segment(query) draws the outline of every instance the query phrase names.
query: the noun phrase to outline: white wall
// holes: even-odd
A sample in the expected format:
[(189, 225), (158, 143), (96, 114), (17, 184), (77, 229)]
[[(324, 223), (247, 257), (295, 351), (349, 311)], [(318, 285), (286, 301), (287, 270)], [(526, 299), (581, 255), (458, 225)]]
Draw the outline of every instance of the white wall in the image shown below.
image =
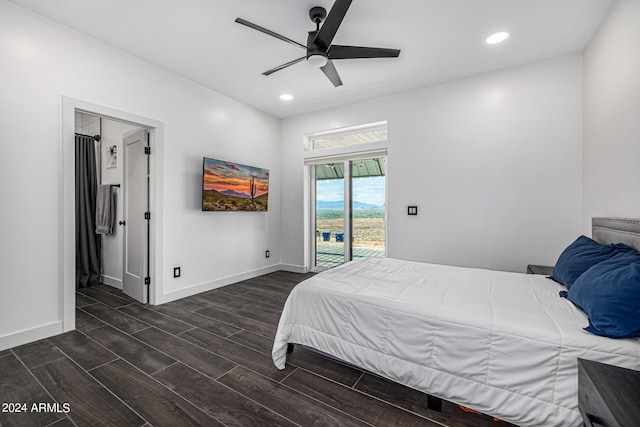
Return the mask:
[(590, 218), (594, 216), (608, 216), (640, 218), (640, 114), (640, 0), (619, 0), (584, 52), (584, 229), (588, 230)]
[[(155, 157), (160, 163), (157, 191), (162, 192), (162, 229), (159, 236), (161, 274), (151, 279), (161, 288), (157, 303), (190, 294), (246, 276), (276, 269), (279, 260), (280, 200), (279, 120), (121, 52), (4, 1), (0, 0), (0, 129), (3, 147), (0, 168), (0, 216), (2, 291), (0, 302), (0, 350), (62, 331), (61, 273), (62, 209), (62, 95), (152, 119), (163, 124), (162, 157)], [(270, 169), (272, 173), (269, 213), (202, 213), (200, 206), (202, 156), (215, 157)], [(172, 279), (172, 266), (182, 266), (182, 278)], [(264, 249), (271, 249), (271, 258), (265, 260)]]
[[(303, 204), (304, 200), (303, 134), (377, 121), (388, 120), (388, 255), (396, 258), (524, 272), (528, 263), (553, 265), (561, 250), (580, 233), (582, 194), (581, 144), (582, 140), (581, 102), (582, 55), (573, 55), (391, 96), (386, 98), (284, 120), (282, 126), (282, 205), (283, 263), (298, 266), (307, 264), (303, 252), (304, 220)], [(419, 216), (410, 218), (406, 213), (407, 205), (419, 205)]]

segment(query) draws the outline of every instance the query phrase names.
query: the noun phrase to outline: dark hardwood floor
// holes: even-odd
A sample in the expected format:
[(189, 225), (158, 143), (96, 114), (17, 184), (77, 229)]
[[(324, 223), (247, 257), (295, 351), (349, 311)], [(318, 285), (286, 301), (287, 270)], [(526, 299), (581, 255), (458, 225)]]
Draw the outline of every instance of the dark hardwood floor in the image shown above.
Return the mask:
[(271, 346), (283, 304), (291, 289), (310, 275), (277, 272), (156, 307), (141, 305), (117, 290), (103, 285), (82, 290), (77, 293), (76, 330), (71, 332), (0, 352), (0, 426), (174, 426), (193, 425), (216, 426), (348, 426), (365, 425), (388, 426), (508, 426), (487, 416), (465, 412), (456, 405), (443, 401), (441, 411), (427, 409), (427, 395), (329, 359), (299, 346), (289, 355), (286, 369), (278, 371), (271, 361)]

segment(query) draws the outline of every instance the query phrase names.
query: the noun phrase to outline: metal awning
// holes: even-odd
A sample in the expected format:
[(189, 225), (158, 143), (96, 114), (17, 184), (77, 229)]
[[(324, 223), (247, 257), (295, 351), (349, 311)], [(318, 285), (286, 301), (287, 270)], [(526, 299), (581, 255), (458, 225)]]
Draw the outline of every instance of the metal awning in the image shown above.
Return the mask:
[[(385, 176), (385, 158), (374, 158), (376, 159), (356, 160), (352, 161), (352, 176), (356, 178)], [(316, 180), (340, 179), (344, 178), (344, 162), (338, 162), (336, 163), (323, 164), (315, 166), (316, 174)]]

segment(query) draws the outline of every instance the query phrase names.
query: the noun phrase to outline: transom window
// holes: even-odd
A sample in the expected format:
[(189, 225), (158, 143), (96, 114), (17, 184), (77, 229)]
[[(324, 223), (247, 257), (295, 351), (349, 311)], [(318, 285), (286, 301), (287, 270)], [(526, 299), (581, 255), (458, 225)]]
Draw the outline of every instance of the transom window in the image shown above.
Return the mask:
[(323, 138), (322, 137), (312, 140), (312, 149), (315, 150), (349, 146), (358, 144), (387, 141), (387, 129), (375, 130), (353, 134)]
[(351, 127), (347, 129), (330, 131), (317, 133), (309, 136), (309, 145), (308, 150), (312, 151), (346, 147), (362, 144), (379, 143), (383, 143), (387, 141), (387, 122), (376, 123), (360, 126)]

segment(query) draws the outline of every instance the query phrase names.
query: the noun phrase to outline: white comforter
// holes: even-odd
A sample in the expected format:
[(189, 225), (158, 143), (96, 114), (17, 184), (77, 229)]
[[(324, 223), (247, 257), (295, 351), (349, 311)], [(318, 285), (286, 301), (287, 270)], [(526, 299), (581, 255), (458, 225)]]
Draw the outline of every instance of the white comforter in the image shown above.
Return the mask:
[(287, 342), (307, 345), (397, 382), (522, 426), (577, 426), (582, 424), (577, 407), (577, 357), (584, 358), (640, 370), (640, 338), (617, 340), (595, 336), (583, 330), (587, 323), (586, 316), (569, 301), (557, 295), (564, 287), (542, 276), (402, 261), (386, 258), (370, 258), (352, 262), (319, 274), (295, 287), (287, 300), (279, 323), (272, 354), (275, 365), (280, 369), (285, 367)]

